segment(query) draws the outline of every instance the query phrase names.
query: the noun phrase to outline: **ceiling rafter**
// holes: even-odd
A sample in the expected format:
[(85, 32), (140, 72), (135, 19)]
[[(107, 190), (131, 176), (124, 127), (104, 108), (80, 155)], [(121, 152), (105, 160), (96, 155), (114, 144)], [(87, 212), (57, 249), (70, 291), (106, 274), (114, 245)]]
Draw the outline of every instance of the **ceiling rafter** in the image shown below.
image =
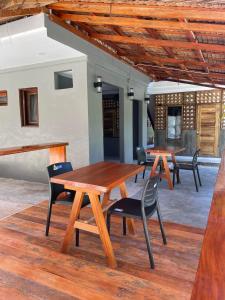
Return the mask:
[(198, 44), (191, 42), (180, 41), (174, 40), (163, 40), (151, 39), (136, 37), (129, 37), (107, 34), (95, 34), (93, 37), (100, 40), (105, 40), (105, 41), (109, 40), (116, 43), (135, 44), (140, 44), (144, 46), (153, 47), (165, 47), (185, 49), (194, 50), (199, 50), (197, 49), (215, 52), (225, 52), (225, 45), (214, 44), (198, 43)]
[(163, 6), (134, 4), (114, 3), (90, 2), (80, 2), (67, 1), (49, 5), (49, 8), (56, 10), (69, 11), (73, 12), (86, 13), (94, 13), (114, 15), (137, 16), (160, 18), (171, 19), (177, 19), (182, 18), (192, 20), (198, 20), (219, 21), (224, 22), (225, 18), (225, 9), (219, 8), (209, 8), (195, 7)]
[(124, 17), (118, 16), (114, 17), (110, 16), (83, 15), (69, 13), (60, 13), (60, 18), (64, 20), (70, 20), (76, 22), (81, 22), (88, 23), (94, 25), (112, 25), (139, 28), (148, 28), (165, 30), (174, 30), (189, 31), (208, 32), (221, 33), (225, 34), (225, 24), (212, 24), (206, 23), (200, 22), (202, 23), (192, 22), (194, 23), (186, 22), (173, 21), (151, 20), (143, 19), (132, 17)]

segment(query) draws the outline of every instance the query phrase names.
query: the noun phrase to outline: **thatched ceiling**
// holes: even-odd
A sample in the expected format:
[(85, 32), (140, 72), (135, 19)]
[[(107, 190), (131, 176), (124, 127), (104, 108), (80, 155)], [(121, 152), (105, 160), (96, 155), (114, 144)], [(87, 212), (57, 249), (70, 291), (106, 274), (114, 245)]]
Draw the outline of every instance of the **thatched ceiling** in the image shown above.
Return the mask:
[(5, 0), (0, 2), (0, 21), (4, 22), (25, 16), (35, 14), (43, 10), (49, 14), (52, 20), (118, 58), (128, 63), (156, 80), (191, 81), (195, 83), (207, 83), (212, 86), (219, 84), (225, 84), (225, 0), (212, 1), (202, 0), (196, 0), (176, 1), (172, 0), (150, 1), (128, 1), (124, 0), (102, 1), (77, 1), (17, 0)]

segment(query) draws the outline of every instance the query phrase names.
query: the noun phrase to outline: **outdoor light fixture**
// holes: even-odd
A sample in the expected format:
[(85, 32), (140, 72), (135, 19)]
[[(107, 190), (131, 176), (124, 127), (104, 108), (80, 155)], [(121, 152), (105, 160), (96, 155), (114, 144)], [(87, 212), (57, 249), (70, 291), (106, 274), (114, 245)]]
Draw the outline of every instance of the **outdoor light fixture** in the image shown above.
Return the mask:
[(133, 88), (129, 88), (128, 91), (127, 95), (129, 99), (130, 100), (134, 100), (134, 89)]
[(97, 76), (96, 81), (95, 83), (94, 81), (94, 87), (96, 88), (97, 92), (98, 93), (102, 93), (102, 77), (101, 76)]
[(145, 95), (144, 100), (146, 104), (149, 104), (150, 102), (150, 93), (149, 95), (146, 91)]

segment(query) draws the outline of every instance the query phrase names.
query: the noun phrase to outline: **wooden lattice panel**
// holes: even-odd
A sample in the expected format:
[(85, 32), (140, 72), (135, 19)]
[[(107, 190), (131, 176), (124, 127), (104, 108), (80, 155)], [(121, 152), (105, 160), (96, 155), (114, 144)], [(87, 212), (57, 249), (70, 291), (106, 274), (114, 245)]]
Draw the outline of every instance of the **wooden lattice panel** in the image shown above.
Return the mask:
[(197, 92), (196, 97), (197, 104), (207, 104), (220, 103), (221, 101), (221, 91), (219, 90), (212, 90), (208, 91), (203, 91)]
[(165, 95), (164, 94), (160, 94), (155, 96), (155, 101), (156, 105), (164, 105), (165, 103)]
[(195, 104), (196, 100), (196, 93), (194, 92), (190, 93), (184, 93), (184, 96), (183, 101), (184, 105), (189, 105), (193, 104), (191, 105)]
[(221, 128), (224, 129), (225, 129), (225, 92), (224, 90), (221, 94), (222, 109), (221, 122)]
[(166, 123), (166, 109), (165, 111), (166, 107), (164, 106), (156, 106), (155, 117), (155, 128), (160, 130), (164, 130), (166, 126), (165, 127)]
[(183, 93), (174, 93), (172, 94), (166, 94), (165, 101), (167, 105), (182, 105), (183, 101)]
[(194, 104), (183, 105), (183, 129), (195, 129), (196, 119), (196, 105)]

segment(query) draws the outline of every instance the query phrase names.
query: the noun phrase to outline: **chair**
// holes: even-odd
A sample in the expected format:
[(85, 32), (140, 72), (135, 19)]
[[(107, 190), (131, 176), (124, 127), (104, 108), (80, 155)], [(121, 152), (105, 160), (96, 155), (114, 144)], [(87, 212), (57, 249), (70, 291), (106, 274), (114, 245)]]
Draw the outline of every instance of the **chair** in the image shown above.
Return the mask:
[[(137, 160), (137, 164), (140, 165), (146, 166), (145, 167), (143, 173), (143, 180), (145, 176), (146, 167), (149, 166), (153, 166), (154, 162), (154, 159), (147, 159), (146, 153), (144, 149), (144, 147), (136, 147)], [(137, 178), (138, 174), (136, 174), (135, 179), (135, 183), (137, 182)]]
[(149, 178), (144, 188), (141, 200), (130, 198), (124, 198), (118, 201), (109, 208), (107, 215), (107, 225), (109, 233), (110, 231), (110, 218), (112, 214), (117, 215), (123, 217), (123, 234), (126, 235), (126, 218), (134, 218), (141, 219), (143, 223), (144, 230), (147, 247), (149, 258), (151, 268), (154, 269), (154, 265), (155, 266), (151, 247), (149, 231), (148, 230), (147, 220), (156, 212), (158, 217), (161, 232), (164, 245), (167, 244), (167, 241), (162, 222), (160, 214), (158, 199), (158, 188), (159, 176), (155, 176)]
[[(50, 222), (51, 218), (52, 206), (57, 200), (69, 202), (73, 202), (75, 195), (75, 191), (73, 191), (65, 189), (63, 185), (52, 183), (51, 183), (49, 179), (50, 190), (50, 195), (48, 211), (45, 235), (48, 236), (49, 232)], [(49, 166), (47, 168), (49, 178), (68, 172), (72, 171), (73, 170), (72, 166), (70, 162), (59, 162), (61, 163), (56, 163)], [(86, 206), (90, 203), (89, 199), (87, 195), (85, 195), (83, 200), (82, 207)], [(76, 229), (76, 246), (79, 246), (79, 229)]]
[(193, 162), (185, 162), (175, 163), (173, 171), (173, 186), (175, 182), (175, 174), (178, 174), (178, 179), (179, 177), (179, 170), (189, 170), (193, 172), (193, 174), (196, 190), (198, 193), (198, 185), (196, 175), (196, 171), (198, 177), (199, 185), (202, 186), (202, 184), (199, 171), (198, 164), (198, 159), (200, 151), (200, 149), (197, 149), (193, 156), (192, 161)]

